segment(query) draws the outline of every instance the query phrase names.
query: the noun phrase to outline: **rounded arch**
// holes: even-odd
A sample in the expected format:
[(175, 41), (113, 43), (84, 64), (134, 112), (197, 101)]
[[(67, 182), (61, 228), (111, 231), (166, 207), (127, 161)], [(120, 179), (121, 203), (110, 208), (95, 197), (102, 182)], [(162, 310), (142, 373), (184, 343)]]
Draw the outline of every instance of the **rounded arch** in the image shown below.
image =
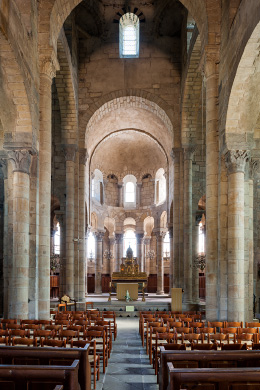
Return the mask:
[(145, 218), (143, 224), (144, 228), (145, 236), (150, 237), (151, 237), (154, 226), (154, 218), (150, 216), (149, 216)]
[[(0, 74), (0, 78), (3, 88), (1, 88), (0, 97), (1, 110), (0, 115), (4, 130), (7, 135), (8, 132), (11, 136), (6, 137), (6, 146), (7, 148), (12, 141), (25, 144), (28, 148), (36, 145), (33, 145), (32, 122), (30, 107), (27, 93), (22, 73), (19, 66), (15, 55), (10, 43), (6, 39), (0, 31), (0, 44), (1, 48), (0, 53), (0, 59), (1, 65)], [(20, 80), (19, 83), (15, 81)]]
[[(53, 2), (53, 6), (50, 10), (50, 43), (55, 49), (56, 47), (58, 37), (63, 24), (69, 15), (76, 6), (80, 4), (82, 0), (70, 0), (70, 3), (66, 0), (57, 0)], [(208, 30), (207, 19), (207, 14), (204, 0), (196, 0), (196, 5), (194, 0), (179, 0), (184, 6), (192, 15), (206, 43)], [(160, 7), (162, 9), (166, 8), (169, 0), (161, 2)]]
[(98, 227), (98, 218), (96, 213), (94, 212), (92, 212), (91, 215), (91, 227), (93, 231), (97, 231)]
[[(100, 104), (96, 102), (92, 110), (91, 107), (80, 119), (80, 138), (84, 137), (88, 145), (88, 151), (91, 156), (94, 147), (104, 138), (104, 131), (106, 131), (105, 136), (115, 132), (115, 125), (118, 130), (130, 128), (143, 131), (152, 136), (157, 140), (160, 139), (161, 144), (169, 155), (171, 147), (174, 142), (174, 135), (173, 128), (178, 128), (177, 123), (174, 124), (174, 120), (169, 117), (165, 107), (158, 105), (156, 101), (153, 101), (151, 96), (146, 93), (142, 97), (142, 91), (137, 91), (130, 90), (131, 94), (127, 95), (127, 91), (123, 91), (124, 95), (116, 99), (114, 93), (110, 93), (101, 99)], [(106, 129), (102, 131), (98, 131), (100, 123), (106, 119)], [(156, 124), (152, 127), (150, 126), (151, 120)], [(146, 118), (146, 120), (141, 120), (141, 118)], [(175, 121), (177, 120), (175, 116)]]
[(73, 80), (73, 69), (70, 51), (67, 40), (65, 36), (64, 30), (62, 30), (58, 40), (57, 51), (60, 68), (61, 69), (57, 71), (55, 81), (59, 103), (60, 108), (61, 122), (62, 138), (64, 143), (72, 143), (76, 144), (78, 136), (77, 132), (78, 126), (78, 110), (77, 97), (76, 80)]
[(226, 145), (227, 149), (249, 149), (253, 146), (252, 142), (254, 137), (255, 139), (260, 138), (260, 118), (259, 114), (260, 110), (260, 89), (259, 85), (260, 81), (260, 60), (259, 55), (260, 33), (260, 21), (255, 28), (244, 49), (243, 54), (239, 63), (231, 90), (227, 111), (226, 122)]
[(162, 229), (166, 229), (167, 227), (167, 212), (165, 211), (163, 211), (160, 217), (160, 228)]
[[(181, 127), (182, 131), (182, 145), (196, 144), (198, 142), (198, 138), (201, 137), (201, 128), (202, 122), (200, 113), (202, 108), (202, 79), (201, 72), (199, 72), (198, 68), (201, 56), (201, 45), (200, 36), (198, 35), (190, 58), (189, 65), (187, 72), (187, 76), (185, 82), (182, 101), (182, 113), (181, 117), (182, 125)], [(197, 133), (199, 129), (200, 133)]]
[(125, 218), (123, 223), (124, 227), (128, 226), (135, 227), (136, 225), (136, 220), (134, 218), (130, 217), (127, 217)]
[(104, 227), (106, 228), (109, 233), (110, 238), (112, 235), (113, 237), (113, 235), (115, 231), (115, 219), (110, 217), (105, 217), (104, 222)]

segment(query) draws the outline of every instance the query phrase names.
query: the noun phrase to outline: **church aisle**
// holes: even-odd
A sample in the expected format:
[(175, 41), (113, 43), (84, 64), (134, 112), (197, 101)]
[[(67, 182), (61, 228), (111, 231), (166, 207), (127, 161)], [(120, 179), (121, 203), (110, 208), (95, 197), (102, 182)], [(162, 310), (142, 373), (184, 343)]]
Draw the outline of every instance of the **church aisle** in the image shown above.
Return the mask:
[(118, 330), (117, 339), (113, 343), (113, 348), (111, 354), (105, 376), (101, 375), (100, 381), (97, 384), (97, 390), (158, 390), (159, 387), (156, 383), (156, 377), (144, 349), (141, 344), (141, 340), (138, 332), (139, 326), (139, 318), (117, 318)]

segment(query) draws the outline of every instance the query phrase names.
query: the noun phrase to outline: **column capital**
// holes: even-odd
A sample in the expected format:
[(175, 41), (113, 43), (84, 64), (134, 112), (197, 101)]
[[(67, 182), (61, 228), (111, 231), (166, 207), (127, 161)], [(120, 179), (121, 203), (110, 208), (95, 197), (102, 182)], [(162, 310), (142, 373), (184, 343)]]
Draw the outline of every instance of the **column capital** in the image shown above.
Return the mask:
[(76, 153), (78, 149), (77, 145), (73, 144), (67, 144), (62, 146), (65, 156), (65, 160), (75, 162)]
[(249, 160), (250, 155), (248, 150), (229, 150), (225, 155), (225, 161), (228, 173), (229, 174), (240, 172), (245, 172), (245, 168), (246, 164)]
[(197, 146), (195, 145), (187, 145), (183, 147), (184, 153), (184, 158), (185, 160), (189, 159), (189, 160), (193, 159), (193, 156), (197, 148)]
[(7, 158), (1, 158), (0, 161), (0, 166), (2, 170), (4, 177), (4, 179), (7, 179), (8, 177), (8, 162)]
[(116, 232), (115, 237), (117, 243), (122, 242), (123, 238), (123, 234), (119, 233), (117, 233)]
[(163, 240), (166, 234), (166, 232), (161, 230), (159, 231), (155, 231), (154, 233), (156, 237), (157, 241), (162, 240)]
[(40, 55), (40, 73), (47, 76), (51, 79), (53, 79), (56, 75), (56, 71), (60, 69), (59, 63), (56, 55), (54, 51), (51, 48), (51, 53), (44, 55)]
[(182, 148), (172, 148), (170, 155), (174, 163), (179, 163), (180, 161), (180, 155), (182, 151)]
[(88, 153), (86, 148), (82, 148), (80, 149), (79, 150), (79, 164), (85, 165), (89, 157)]
[(55, 210), (54, 213), (58, 222), (59, 222), (62, 227), (64, 220), (64, 212), (59, 210)]
[(144, 245), (149, 245), (151, 241), (151, 237), (144, 237), (143, 241)]
[(105, 233), (101, 231), (98, 231), (94, 233), (98, 242), (102, 242), (104, 237), (104, 235)]
[(260, 180), (260, 159), (251, 159), (250, 164), (250, 175), (252, 179)]
[(30, 170), (31, 159), (31, 155), (29, 151), (25, 149), (23, 150), (14, 150), (8, 151), (9, 160), (11, 161), (13, 169), (13, 172), (21, 172), (29, 174)]
[(114, 245), (116, 243), (116, 239), (113, 235), (113, 237), (109, 237), (109, 241), (110, 245)]
[(144, 236), (144, 233), (136, 233), (136, 238), (137, 244), (141, 244), (141, 242)]

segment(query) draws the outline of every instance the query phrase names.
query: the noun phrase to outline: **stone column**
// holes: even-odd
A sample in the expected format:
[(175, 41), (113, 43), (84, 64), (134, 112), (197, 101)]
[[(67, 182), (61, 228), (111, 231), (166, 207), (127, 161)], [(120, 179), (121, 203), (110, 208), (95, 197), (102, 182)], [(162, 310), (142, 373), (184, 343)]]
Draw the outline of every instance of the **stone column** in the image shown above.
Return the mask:
[(62, 297), (65, 293), (65, 274), (66, 262), (64, 258), (65, 257), (65, 253), (66, 245), (65, 247), (66, 241), (65, 237), (64, 216), (64, 212), (59, 210), (55, 210), (55, 214), (56, 218), (59, 223), (60, 227), (60, 262), (59, 283), (59, 295)]
[(39, 136), (39, 257), (38, 268), (39, 272), (38, 281), (38, 313), (39, 319), (49, 319), (50, 315), (50, 222), (51, 186), (51, 107), (52, 97), (51, 93), (52, 79), (55, 75), (56, 68), (58, 68), (58, 64), (55, 60), (55, 57), (41, 60), (40, 79), (40, 95), (39, 110), (40, 116), (39, 123), (40, 127)]
[(85, 238), (86, 234), (85, 230), (86, 224), (86, 219), (85, 196), (85, 188), (86, 176), (85, 169), (88, 156), (86, 149), (79, 149), (79, 215), (78, 213), (79, 221), (78, 225), (79, 245), (79, 296), (76, 298), (80, 301), (84, 301), (86, 293), (85, 286), (85, 275), (87, 271), (86, 250), (86, 242)]
[(8, 159), (0, 159), (0, 163), (4, 178), (4, 208), (3, 212), (4, 216), (3, 239), (3, 312), (4, 318), (8, 318), (8, 287), (9, 283), (8, 264)]
[(179, 192), (180, 190), (179, 197), (179, 229), (178, 233), (179, 237), (179, 283), (179, 288), (184, 288), (184, 187), (183, 183), (184, 171), (184, 165), (183, 152), (181, 152), (180, 155), (180, 171)]
[(88, 237), (91, 231), (88, 226), (86, 232), (85, 241), (86, 245), (85, 248), (86, 254), (86, 258), (85, 275), (85, 296), (87, 296), (88, 292), (88, 265), (87, 267), (88, 261)]
[(118, 183), (118, 199), (119, 207), (123, 207), (123, 185), (122, 183)]
[(172, 288), (174, 283), (173, 278), (173, 272), (174, 266), (173, 262), (174, 260), (173, 243), (173, 227), (169, 227), (168, 229), (169, 233), (170, 245), (170, 267), (169, 284), (169, 294), (171, 294), (171, 288)]
[(150, 258), (148, 256), (148, 252), (150, 251), (150, 247), (151, 237), (145, 237), (144, 240), (144, 273), (145, 271), (148, 277), (150, 273)]
[(120, 270), (121, 258), (122, 260), (123, 254), (123, 234), (115, 234), (116, 242), (116, 272), (119, 272)]
[(141, 266), (142, 252), (142, 245), (143, 235), (144, 237), (143, 233), (136, 233), (137, 250), (137, 260), (139, 267), (139, 271), (141, 270)]
[(180, 243), (179, 239), (180, 231), (180, 187), (181, 183), (180, 178), (180, 160), (181, 148), (173, 148), (172, 151), (171, 156), (173, 160), (174, 178), (173, 177), (174, 183), (173, 206), (173, 228), (172, 232), (173, 240), (173, 246), (172, 269), (172, 287), (176, 288), (184, 286), (180, 283)]
[(215, 48), (213, 48), (207, 47), (206, 50), (205, 76), (206, 80), (206, 194), (207, 216), (206, 247), (207, 264), (206, 269), (206, 306), (207, 320), (213, 321), (218, 319), (218, 295), (217, 278), (218, 272), (217, 268), (218, 248), (218, 170), (219, 148), (218, 123), (218, 55), (214, 52)]
[(218, 290), (219, 312), (219, 320), (222, 321), (227, 320), (228, 280), (227, 272), (228, 265), (228, 246), (228, 203), (228, 184), (227, 169), (225, 163), (225, 157), (221, 156), (219, 163), (219, 190), (218, 203), (219, 201), (218, 220), (219, 229), (218, 238)]
[(102, 268), (103, 248), (103, 242), (104, 232), (100, 232), (100, 231), (96, 233), (96, 252), (95, 271), (95, 294), (102, 294)]
[(142, 244), (141, 249), (142, 247), (141, 253), (142, 251), (141, 256), (141, 267), (140, 271), (143, 272), (145, 272), (145, 238), (142, 239)]
[(200, 269), (197, 268), (194, 263), (194, 260), (196, 256), (199, 252), (199, 230), (200, 228), (198, 222), (197, 223), (194, 227), (194, 241), (193, 250), (194, 248), (192, 259), (193, 259), (192, 270), (193, 277), (192, 284), (192, 291), (193, 303), (199, 303), (199, 275)]
[(77, 146), (68, 144), (63, 146), (65, 155), (66, 167), (66, 294), (73, 298), (74, 298), (74, 282), (75, 284), (74, 276), (74, 181), (75, 157)]
[(115, 261), (116, 255), (115, 251), (116, 247), (116, 241), (115, 237), (109, 237), (109, 248), (111, 257), (109, 267), (110, 276), (112, 276), (112, 273), (115, 272)]
[(157, 261), (157, 294), (159, 295), (164, 294), (164, 269), (163, 250), (163, 240), (165, 236), (165, 232), (163, 232), (158, 231), (156, 232), (155, 233), (156, 237), (156, 241)]
[(193, 156), (195, 149), (193, 146), (189, 146), (184, 149), (184, 303), (192, 303), (192, 162)]
[(142, 183), (137, 183), (136, 188), (136, 208), (140, 208), (141, 206), (141, 191)]
[(228, 314), (228, 321), (244, 321), (245, 317), (244, 306), (244, 222), (244, 177), (245, 165), (249, 158), (249, 155), (247, 151), (234, 151), (232, 150), (227, 152), (226, 157), (226, 161), (228, 172)]
[(31, 160), (31, 156), (28, 150), (21, 150), (17, 151), (9, 151), (8, 153), (13, 169), (13, 273), (12, 282), (9, 288), (13, 289), (12, 298), (12, 307), (11, 314), (13, 318), (22, 319), (28, 318), (29, 314), (28, 300), (29, 294), (29, 212), (29, 204), (30, 184), (29, 173)]

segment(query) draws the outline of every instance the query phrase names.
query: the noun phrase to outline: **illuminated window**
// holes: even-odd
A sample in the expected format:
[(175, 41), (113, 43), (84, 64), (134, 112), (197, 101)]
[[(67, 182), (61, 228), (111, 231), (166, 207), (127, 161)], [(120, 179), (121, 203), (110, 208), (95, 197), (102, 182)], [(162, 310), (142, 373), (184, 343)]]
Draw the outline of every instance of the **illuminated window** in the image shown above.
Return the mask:
[(94, 234), (91, 232), (88, 237), (87, 244), (87, 258), (91, 261), (93, 261), (95, 258), (95, 252), (96, 242)]
[(134, 183), (130, 182), (129, 182), (127, 183), (126, 183), (125, 200), (127, 202), (134, 202), (135, 200), (135, 188)]
[(132, 13), (126, 13), (120, 18), (119, 27), (119, 44), (120, 58), (135, 58), (139, 57), (139, 20), (138, 16)]
[(124, 253), (124, 257), (126, 257), (126, 252), (129, 246), (130, 246), (133, 251), (133, 257), (136, 257), (136, 236), (133, 230), (127, 230), (124, 235), (123, 246)]
[(170, 243), (169, 232), (167, 232), (164, 238), (163, 247), (163, 257), (168, 258), (170, 257)]
[(54, 239), (54, 254), (55, 254), (59, 255), (60, 253), (60, 225), (58, 222), (57, 227), (57, 231), (55, 232)]
[(124, 207), (129, 208), (135, 208), (136, 206), (136, 186), (137, 180), (135, 176), (133, 175), (126, 175), (123, 180), (124, 188)]
[(205, 251), (205, 242), (204, 227), (202, 222), (200, 222), (199, 225), (199, 253), (204, 253)]
[(166, 200), (166, 183), (165, 172), (163, 168), (161, 168), (156, 172), (155, 181), (155, 203), (156, 205), (161, 204)]

